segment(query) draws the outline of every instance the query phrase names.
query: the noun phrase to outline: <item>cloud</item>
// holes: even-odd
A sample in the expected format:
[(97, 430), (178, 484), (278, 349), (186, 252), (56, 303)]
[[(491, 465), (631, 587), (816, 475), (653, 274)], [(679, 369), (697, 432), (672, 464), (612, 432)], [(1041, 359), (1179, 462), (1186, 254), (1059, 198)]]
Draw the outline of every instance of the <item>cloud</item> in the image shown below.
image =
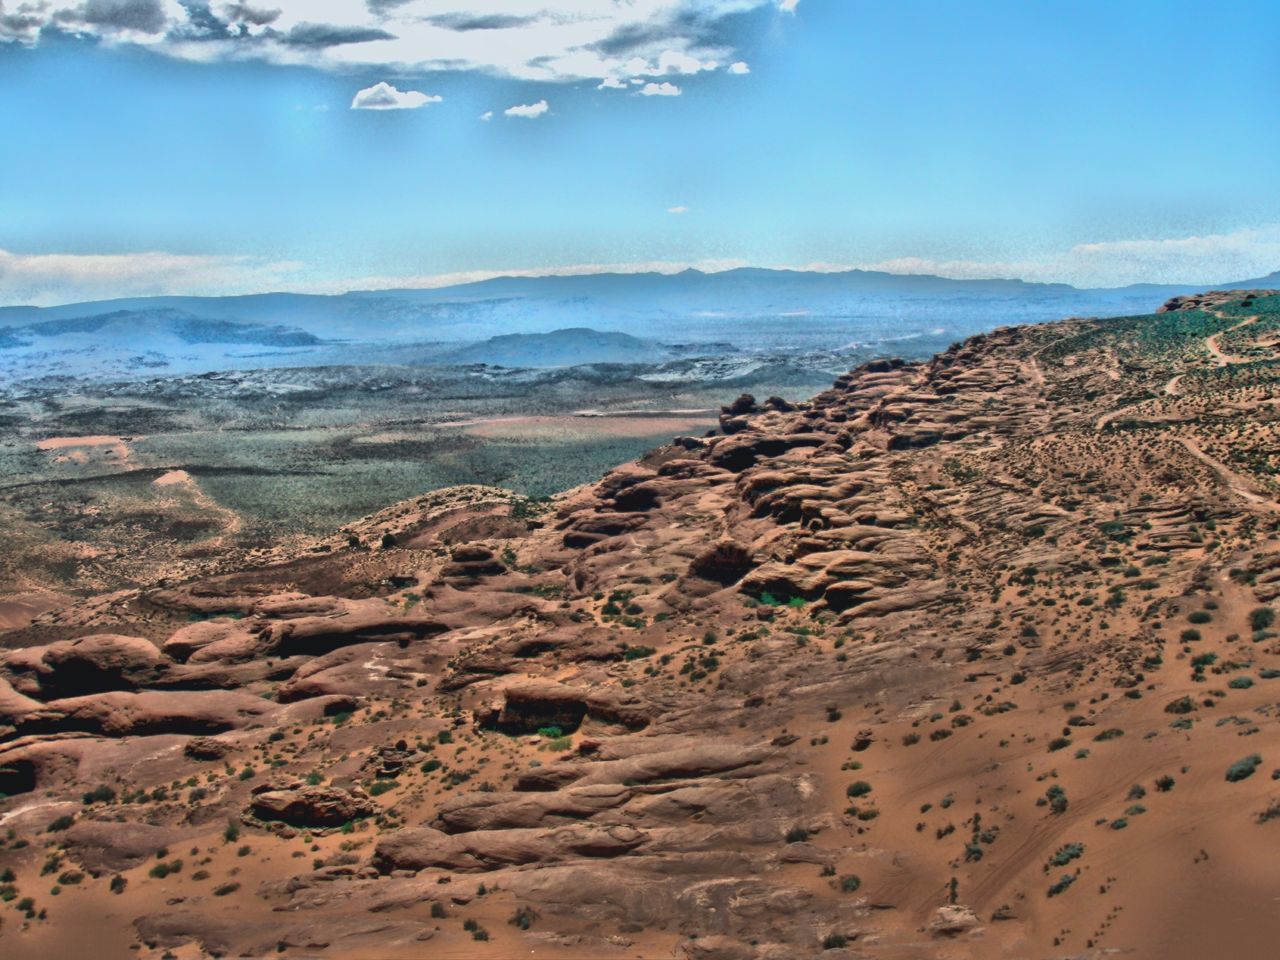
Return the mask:
[(678, 205), (667, 208), (667, 214), (680, 215), (688, 213), (688, 207), (684, 205)]
[(281, 16), (282, 12), (279, 8), (257, 8), (245, 3), (236, 2), (224, 4), (221, 9), (231, 23), (241, 23), (254, 26), (265, 26), (274, 22)]
[(1012, 260), (911, 257), (901, 257), (879, 261), (847, 264), (815, 263), (796, 268), (827, 272), (857, 268), (905, 274), (931, 274), (955, 278), (1003, 278), (1045, 282), (1063, 282), (1082, 287), (1122, 286), (1135, 283), (1158, 283), (1188, 285), (1207, 285), (1257, 279), (1280, 269), (1280, 223), (1224, 233), (1196, 235), (1177, 238), (1123, 239), (1078, 244), (1061, 252)]
[(385, 110), (400, 109), (417, 109), (431, 103), (441, 102), (443, 98), (439, 96), (426, 94), (419, 91), (400, 91), (396, 87), (385, 82), (380, 82), (372, 86), (358, 91), (352, 100), (351, 109)]
[(473, 15), (462, 13), (449, 13), (425, 18), (431, 23), (454, 31), (463, 32), (478, 30), (488, 30), (511, 29), (529, 25), (537, 21), (535, 16), (493, 15)]
[(629, 85), (625, 82), (615, 77), (606, 77), (597, 87), (597, 89), (626, 89)]
[(0, 249), (0, 303), (43, 305), (130, 296), (255, 293), (279, 288), (293, 278), (302, 265), (291, 261), (272, 261), (246, 256), (213, 256), (150, 252), (119, 254), (18, 254)]
[(680, 96), (682, 92), (681, 88), (669, 82), (656, 83), (650, 82), (644, 85), (638, 92), (641, 96), (662, 96), (669, 97)]
[(706, 70), (715, 70), (720, 64), (714, 60), (703, 61), (684, 52), (672, 50), (667, 50), (659, 55), (656, 74), (677, 74), (690, 75)]
[(486, 0), (481, 13), (470, 0), (89, 0), (0, 0), (0, 40), (39, 45), (44, 30), (73, 33), (106, 43), (137, 42), (165, 55), (204, 62), (251, 59), (286, 65), (305, 65), (340, 71), (381, 67), (401, 73), (436, 71), (477, 71), (530, 81), (627, 80), (637, 76), (690, 75), (731, 62), (742, 30), (733, 18), (752, 11), (794, 11), (791, 0)]
[(521, 105), (517, 105), (507, 108), (504, 112), (504, 116), (530, 119), (535, 119), (546, 113), (549, 109), (548, 103), (545, 99), (533, 104)]
[(491, 121), (493, 116), (493, 111), (486, 111), (479, 116), (480, 120), (487, 122)]
[(739, 75), (750, 74), (750, 67), (745, 61), (738, 61), (731, 64), (727, 69), (730, 74)]
[(396, 39), (395, 35), (384, 30), (372, 27), (331, 25), (303, 22), (295, 25), (286, 33), (278, 38), (279, 42), (289, 46), (323, 49), (352, 44), (363, 44), (372, 41)]
[(781, 11), (788, 13), (794, 13), (798, 6), (800, 0), (778, 0), (778, 6)]
[[(81, 28), (95, 29), (107, 33), (125, 33), (160, 34), (166, 27), (168, 19), (161, 0), (87, 0), (81, 4), (55, 11), (52, 21), (57, 25), (72, 29)], [(19, 10), (37, 8), (37, 4), (20, 5)]]

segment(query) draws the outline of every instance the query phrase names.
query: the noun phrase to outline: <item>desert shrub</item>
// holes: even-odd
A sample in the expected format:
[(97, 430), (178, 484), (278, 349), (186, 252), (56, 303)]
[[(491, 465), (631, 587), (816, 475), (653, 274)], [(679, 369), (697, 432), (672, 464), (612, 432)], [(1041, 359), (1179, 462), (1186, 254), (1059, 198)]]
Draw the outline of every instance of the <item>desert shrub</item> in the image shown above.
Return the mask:
[(852, 783), (846, 788), (846, 793), (848, 797), (853, 798), (864, 796), (870, 793), (873, 789), (870, 783), (860, 780)]
[(214, 895), (219, 897), (226, 896), (239, 890), (241, 886), (239, 882), (229, 882), (215, 887), (213, 891)]
[(1188, 621), (1194, 624), (1201, 625), (1206, 624), (1212, 621), (1212, 616), (1208, 611), (1198, 610), (1191, 613), (1188, 617)]
[(848, 945), (848, 940), (845, 935), (838, 933), (831, 933), (826, 936), (823, 941), (823, 948), (826, 950), (843, 948)]
[(1255, 631), (1259, 631), (1268, 629), (1275, 623), (1276, 615), (1273, 609), (1266, 607), (1259, 607), (1250, 612), (1249, 619), (1251, 628)]
[(1253, 754), (1235, 762), (1229, 766), (1225, 774), (1225, 779), (1229, 782), (1237, 782), (1252, 776), (1262, 761), (1261, 755)]
[(155, 864), (149, 871), (149, 876), (156, 879), (163, 879), (172, 874), (180, 872), (183, 866), (183, 862), (180, 858), (174, 860)]
[(1059, 895), (1068, 889), (1075, 881), (1076, 876), (1069, 874), (1063, 874), (1060, 879), (1050, 886), (1048, 890), (1048, 896), (1053, 897)]
[(82, 795), (82, 803), (87, 806), (99, 802), (105, 803), (114, 802), (117, 796), (116, 791), (110, 786), (103, 784)]
[(810, 836), (810, 832), (803, 827), (796, 826), (790, 829), (785, 836), (785, 840), (788, 844), (795, 843), (804, 842), (808, 840)]
[(1046, 792), (1046, 799), (1051, 810), (1055, 814), (1063, 814), (1067, 809), (1068, 805), (1068, 801), (1065, 790), (1059, 785), (1054, 784)]
[(1064, 866), (1083, 855), (1085, 848), (1083, 844), (1074, 842), (1066, 844), (1060, 848), (1050, 857), (1049, 862), (1050, 866)]
[(74, 824), (75, 820), (73, 816), (69, 815), (64, 815), (58, 817), (49, 823), (46, 829), (49, 832), (60, 832), (68, 829)]
[(1167, 792), (1171, 791), (1176, 783), (1176, 780), (1171, 776), (1167, 775), (1163, 775), (1155, 780), (1155, 786), (1158, 792)]
[(526, 906), (522, 906), (517, 908), (513, 915), (507, 922), (521, 930), (530, 930), (538, 918), (538, 914), (530, 907)]

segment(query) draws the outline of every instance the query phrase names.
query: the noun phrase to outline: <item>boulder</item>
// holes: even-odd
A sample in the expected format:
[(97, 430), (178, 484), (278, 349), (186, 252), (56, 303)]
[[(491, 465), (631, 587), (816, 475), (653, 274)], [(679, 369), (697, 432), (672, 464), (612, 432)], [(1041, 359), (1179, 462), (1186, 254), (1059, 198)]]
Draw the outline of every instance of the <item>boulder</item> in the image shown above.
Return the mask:
[(135, 821), (123, 822), (88, 820), (80, 820), (62, 834), (62, 840), (71, 856), (90, 872), (116, 872), (131, 869), (155, 858), (158, 852), (179, 841), (181, 833), (174, 829)]
[(335, 786), (304, 786), (295, 789), (273, 790), (261, 793), (253, 797), (250, 808), (253, 815), (262, 821), (277, 821), (300, 827), (337, 827), (354, 820), (374, 814), (379, 807), (361, 791), (349, 791)]
[(15, 685), (21, 692), (45, 698), (71, 697), (137, 687), (152, 679), (165, 664), (165, 659), (155, 645), (144, 638), (103, 633), (17, 651), (6, 658), (5, 668), (15, 679)]

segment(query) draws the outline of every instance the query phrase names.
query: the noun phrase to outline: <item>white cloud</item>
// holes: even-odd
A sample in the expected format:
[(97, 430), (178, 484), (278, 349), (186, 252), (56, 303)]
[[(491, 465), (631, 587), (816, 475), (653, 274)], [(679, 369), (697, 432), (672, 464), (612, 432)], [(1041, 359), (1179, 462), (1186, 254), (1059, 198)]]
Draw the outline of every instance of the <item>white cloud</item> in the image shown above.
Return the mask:
[(728, 68), (728, 72), (735, 75), (744, 75), (750, 73), (750, 67), (745, 61), (738, 61), (731, 64)]
[(596, 89), (626, 89), (629, 84), (613, 76), (604, 78)]
[(492, 120), (493, 115), (493, 111), (486, 111), (480, 115), (479, 119), (485, 122), (488, 122)]
[(18, 254), (0, 249), (0, 303), (42, 305), (129, 296), (254, 293), (277, 289), (289, 281), (303, 265), (290, 261), (272, 261), (246, 256), (183, 255), (166, 252), (148, 252), (117, 254)]
[(1280, 223), (1230, 232), (1174, 238), (1115, 240), (1079, 244), (1060, 252), (1016, 260), (906, 257), (859, 263), (811, 263), (795, 269), (832, 272), (858, 268), (904, 274), (930, 274), (961, 279), (982, 278), (1020, 279), (1043, 282), (1065, 282), (1081, 287), (1106, 287), (1148, 282), (1187, 285), (1207, 285), (1257, 279), (1280, 269)]
[(783, 12), (794, 13), (798, 6), (800, 0), (778, 0), (778, 6)]
[(678, 205), (667, 208), (667, 213), (675, 215), (681, 215), (688, 212), (688, 207), (684, 205)]
[(668, 82), (656, 83), (648, 82), (638, 91), (641, 96), (663, 96), (672, 97), (681, 95), (682, 91), (680, 87)]
[(45, 27), (103, 41), (139, 43), (170, 56), (202, 62), (249, 59), (343, 70), (355, 67), (387, 67), (402, 72), (437, 70), (475, 70), (533, 81), (624, 80), (641, 72), (626, 66), (639, 60), (647, 76), (697, 73), (730, 61), (734, 52), (723, 20), (733, 15), (769, 7), (791, 12), (796, 0), (485, 0), (483, 13), (469, 0), (254, 0), (247, 2), (164, 0), (19, 0), (0, 4), (0, 40), (38, 45)]
[(428, 104), (441, 102), (444, 98), (412, 90), (401, 91), (392, 85), (385, 82), (380, 82), (372, 86), (358, 91), (352, 100), (351, 109), (387, 110), (398, 109), (418, 109)]
[(519, 105), (512, 106), (504, 111), (504, 115), (511, 117), (515, 117), (529, 119), (535, 119), (543, 115), (548, 112), (549, 108), (548, 102), (545, 99), (533, 104)]
[(720, 64), (714, 60), (703, 61), (684, 52), (673, 50), (668, 50), (661, 53), (657, 62), (656, 74), (676, 74), (689, 75), (716, 69)]

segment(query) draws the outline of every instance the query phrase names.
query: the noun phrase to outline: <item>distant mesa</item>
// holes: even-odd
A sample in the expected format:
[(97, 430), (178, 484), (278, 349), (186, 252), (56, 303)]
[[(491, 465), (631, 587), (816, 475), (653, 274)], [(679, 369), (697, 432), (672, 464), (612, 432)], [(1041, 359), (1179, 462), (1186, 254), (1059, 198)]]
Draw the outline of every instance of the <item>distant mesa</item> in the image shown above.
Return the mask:
[(553, 367), (608, 363), (652, 363), (674, 358), (679, 355), (678, 349), (653, 341), (618, 332), (599, 331), (582, 326), (541, 333), (499, 335), (469, 346), (448, 352), (439, 358), (440, 362), (463, 364), (483, 364), (508, 367)]

